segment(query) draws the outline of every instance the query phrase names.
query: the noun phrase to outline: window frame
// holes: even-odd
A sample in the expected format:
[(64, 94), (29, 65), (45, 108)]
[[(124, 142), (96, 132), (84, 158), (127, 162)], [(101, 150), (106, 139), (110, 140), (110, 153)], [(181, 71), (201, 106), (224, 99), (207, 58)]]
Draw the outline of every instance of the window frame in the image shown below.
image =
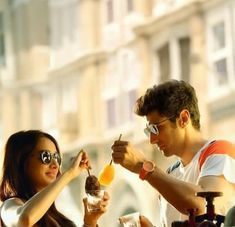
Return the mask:
[[(5, 44), (6, 46), (5, 32), (4, 15), (4, 11), (0, 11), (0, 68), (1, 66), (5, 67), (6, 65), (6, 53)], [(2, 46), (1, 44), (2, 42)]]
[[(231, 37), (232, 24), (234, 23), (231, 15), (232, 11), (231, 10), (235, 11), (232, 7), (226, 4), (222, 7), (218, 7), (208, 12), (206, 16), (206, 35), (208, 67), (208, 71), (209, 91), (209, 100), (213, 101), (219, 98), (227, 95), (230, 91), (235, 89), (234, 62), (234, 58), (233, 54), (235, 42)], [(224, 25), (224, 30), (225, 42), (224, 47), (216, 50), (214, 50), (215, 39), (213, 36), (213, 26), (217, 25), (222, 22)], [(224, 59), (226, 60), (227, 82), (223, 84), (219, 84), (219, 79), (220, 75), (216, 74), (215, 64)]]

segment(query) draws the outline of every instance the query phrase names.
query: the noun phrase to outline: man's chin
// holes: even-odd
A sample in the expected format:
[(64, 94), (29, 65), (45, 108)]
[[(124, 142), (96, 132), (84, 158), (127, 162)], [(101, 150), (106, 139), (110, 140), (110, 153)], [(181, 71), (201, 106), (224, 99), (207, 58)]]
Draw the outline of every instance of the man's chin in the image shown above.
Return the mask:
[(156, 144), (157, 149), (166, 157), (170, 157), (171, 156), (169, 152), (166, 151), (165, 147), (160, 147), (157, 145)]
[(168, 152), (164, 149), (159, 149), (165, 157), (170, 157), (171, 156), (169, 152)]

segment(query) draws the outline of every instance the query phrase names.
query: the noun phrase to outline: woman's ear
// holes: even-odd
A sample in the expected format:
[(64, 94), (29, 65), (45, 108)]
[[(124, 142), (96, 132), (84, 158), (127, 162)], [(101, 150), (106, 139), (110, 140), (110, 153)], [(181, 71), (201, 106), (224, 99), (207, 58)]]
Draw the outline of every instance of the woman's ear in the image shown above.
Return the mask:
[(183, 129), (188, 123), (190, 118), (190, 114), (188, 110), (186, 109), (185, 109), (181, 111), (179, 117), (180, 123), (180, 125)]

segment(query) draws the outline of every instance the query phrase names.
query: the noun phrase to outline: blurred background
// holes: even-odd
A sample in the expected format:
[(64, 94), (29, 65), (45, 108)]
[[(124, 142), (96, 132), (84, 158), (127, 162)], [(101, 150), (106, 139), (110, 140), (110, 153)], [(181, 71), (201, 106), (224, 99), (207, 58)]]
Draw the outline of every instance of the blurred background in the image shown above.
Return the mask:
[[(187, 80), (196, 88), (200, 106), (202, 130), (207, 138), (223, 138), (235, 142), (235, 30), (235, 0), (0, 0), (0, 151), (0, 159), (2, 163), (4, 145), (9, 135), (19, 130), (41, 129), (52, 134), (58, 141), (63, 152), (63, 169), (69, 162), (70, 158), (83, 148), (88, 152), (92, 163), (92, 174), (98, 175), (103, 166), (109, 162), (111, 157), (111, 144), (123, 133), (122, 139), (130, 141), (142, 150), (151, 159), (164, 169), (175, 159), (166, 160), (158, 150), (150, 144), (143, 132), (146, 120), (133, 114), (133, 103), (149, 87), (172, 78)], [(99, 223), (104, 227), (118, 227), (118, 217), (137, 210), (158, 225), (158, 194), (145, 182), (140, 181), (137, 176), (115, 164), (116, 176), (112, 184), (107, 189), (111, 196), (109, 210)], [(85, 195), (84, 186), (86, 172), (62, 191), (57, 201), (57, 206), (69, 217), (78, 223), (82, 223), (83, 210), (82, 199)]]

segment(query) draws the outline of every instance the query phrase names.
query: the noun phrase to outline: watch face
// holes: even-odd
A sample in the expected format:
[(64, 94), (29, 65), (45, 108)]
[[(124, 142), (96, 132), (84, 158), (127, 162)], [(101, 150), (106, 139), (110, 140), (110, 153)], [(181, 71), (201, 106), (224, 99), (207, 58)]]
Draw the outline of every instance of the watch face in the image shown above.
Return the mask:
[(143, 167), (145, 171), (146, 170), (148, 172), (150, 172), (154, 170), (154, 163), (150, 161), (147, 161), (143, 163)]

